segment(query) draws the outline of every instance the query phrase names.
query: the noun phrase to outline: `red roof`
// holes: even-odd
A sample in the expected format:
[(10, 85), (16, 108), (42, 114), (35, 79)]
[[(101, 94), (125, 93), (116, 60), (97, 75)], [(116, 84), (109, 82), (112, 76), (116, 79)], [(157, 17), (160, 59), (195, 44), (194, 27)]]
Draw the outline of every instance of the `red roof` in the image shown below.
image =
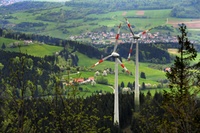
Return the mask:
[(91, 80), (94, 80), (94, 77), (90, 77), (87, 79)]
[(79, 82), (79, 83), (84, 81), (84, 79), (82, 78), (77, 78), (79, 79), (74, 79), (75, 82)]

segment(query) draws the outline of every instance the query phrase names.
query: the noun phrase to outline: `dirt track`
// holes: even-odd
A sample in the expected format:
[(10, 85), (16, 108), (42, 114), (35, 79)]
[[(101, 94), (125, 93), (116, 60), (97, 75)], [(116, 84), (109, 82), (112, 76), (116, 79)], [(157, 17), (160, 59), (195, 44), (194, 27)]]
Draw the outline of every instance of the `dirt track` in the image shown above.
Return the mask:
[(143, 16), (144, 15), (144, 11), (137, 11), (136, 14), (137, 15)]
[(193, 29), (200, 29), (200, 20), (191, 20), (189, 21), (168, 21), (167, 25), (168, 24), (170, 24), (174, 26), (174, 27), (178, 27), (178, 24), (180, 24), (184, 23), (188, 28)]

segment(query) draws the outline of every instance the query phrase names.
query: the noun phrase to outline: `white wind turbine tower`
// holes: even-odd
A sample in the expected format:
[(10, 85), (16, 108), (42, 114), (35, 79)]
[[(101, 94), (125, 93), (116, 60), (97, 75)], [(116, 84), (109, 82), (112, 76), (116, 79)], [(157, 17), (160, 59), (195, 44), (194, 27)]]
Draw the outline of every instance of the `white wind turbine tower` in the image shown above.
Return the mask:
[[(139, 94), (140, 96), (139, 87), (139, 49), (138, 51), (139, 47), (138, 49), (139, 45), (138, 47), (138, 41), (141, 37), (141, 36), (145, 34), (149, 31), (152, 29), (150, 29), (146, 30), (137, 34), (135, 34), (134, 35), (133, 30), (130, 24), (127, 19), (128, 18), (125, 18), (126, 20), (127, 25), (130, 31), (133, 36), (133, 39), (136, 40), (136, 48), (135, 63), (135, 93), (134, 91), (135, 95), (135, 108), (137, 112), (139, 110), (140, 100)], [(130, 60), (131, 53), (132, 51), (133, 43), (132, 41), (131, 46), (129, 51), (128, 60)]]
[(115, 44), (113, 52), (109, 55), (100, 60), (95, 64), (91, 67), (94, 67), (101, 63), (105, 60), (111, 57), (114, 57), (115, 59), (115, 79), (114, 90), (115, 88), (114, 97), (114, 124), (120, 125), (119, 124), (119, 100), (118, 95), (119, 97), (118, 92), (118, 64), (120, 64), (123, 69), (128, 73), (129, 73), (128, 69), (125, 67), (123, 63), (119, 60), (119, 56), (120, 56), (116, 51), (118, 44), (119, 35), (120, 31), (121, 23), (118, 27), (118, 32), (115, 39), (116, 39), (115, 42)]

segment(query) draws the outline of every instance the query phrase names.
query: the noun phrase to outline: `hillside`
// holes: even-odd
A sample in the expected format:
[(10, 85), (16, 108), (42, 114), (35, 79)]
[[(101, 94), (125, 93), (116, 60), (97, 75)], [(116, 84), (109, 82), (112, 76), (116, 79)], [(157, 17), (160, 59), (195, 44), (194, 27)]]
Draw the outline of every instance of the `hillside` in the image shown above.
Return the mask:
[[(45, 57), (38, 57), (41, 55), (38, 52), (36, 56), (29, 56), (35, 54), (33, 53), (22, 54), (22, 55), (27, 57), (32, 59), (33, 61), (33, 66), (36, 67), (42, 67), (39, 69), (43, 70), (48, 71), (48, 73), (52, 72), (52, 68), (48, 65), (53, 64), (55, 64), (53, 71), (59, 72), (59, 74), (63, 75), (63, 79), (67, 79), (68, 77), (68, 69), (70, 67), (70, 73), (70, 79), (77, 78), (81, 78), (86, 79), (90, 77), (93, 77), (96, 71), (103, 72), (103, 70), (107, 69), (109, 68), (112, 72), (114, 68), (114, 62), (112, 61), (106, 61), (93, 69), (91, 69), (91, 66), (99, 60), (97, 59), (89, 58), (81, 53), (75, 52), (75, 53), (78, 57), (79, 61), (78, 62), (79, 66), (78, 67), (73, 66), (69, 67), (71, 66), (69, 64), (70, 59), (65, 61), (63, 55), (58, 55), (58, 59), (57, 59), (53, 56), (49, 56), (45, 55)], [(147, 83), (145, 84), (149, 84), (153, 85), (151, 87), (153, 91), (157, 90), (162, 91), (159, 89), (165, 87), (166, 78), (164, 73), (163, 70), (168, 65), (160, 65), (156, 64), (156, 65), (148, 63), (140, 63), (140, 73), (144, 72), (146, 76), (146, 79), (140, 78), (140, 84)], [(108, 86), (113, 86), (114, 82), (113, 77), (114, 79), (114, 73), (109, 73), (108, 75), (103, 78), (108, 81), (107, 82), (106, 84), (97, 84), (93, 86), (89, 84), (80, 85), (80, 87), (84, 93), (87, 89), (87, 94), (84, 96), (90, 96), (96, 93), (103, 91), (103, 94), (107, 92), (111, 93), (114, 91)], [(132, 85), (134, 81), (135, 70), (135, 66), (133, 61), (128, 62), (124, 59), (122, 59), (122, 60), (126, 67), (130, 70), (131, 74), (132, 75), (129, 75), (124, 72), (120, 66), (119, 67), (119, 84), (123, 83), (125, 86)], [(20, 57), (21, 55), (19, 52), (10, 52), (0, 51), (0, 63), (1, 61), (0, 67), (3, 71), (4, 73), (8, 73), (9, 69), (8, 67), (3, 67), (5, 66), (9, 66), (10, 64), (11, 58)], [(40, 79), (40, 83), (46, 79), (48, 75), (47, 76), (45, 72), (39, 79)], [(75, 76), (76, 68), (78, 68), (79, 72), (80, 72), (80, 76), (76, 75)], [(32, 49), (32, 47), (30, 46), (26, 46), (26, 50), (28, 51)], [(45, 94), (49, 93), (53, 93), (52, 92), (47, 90), (46, 89)], [(55, 49), (52, 47), (48, 47), (52, 50)], [(43, 83), (43, 87), (45, 87), (45, 84)], [(37, 71), (37, 69), (34, 69), (34, 71)], [(151, 72), (154, 71), (154, 73)], [(50, 62), (52, 63), (47, 63)]]
[[(0, 29), (1, 36), (3, 37), (0, 42), (0, 44), (1, 48), (9, 50), (15, 51), (19, 50), (17, 48), (18, 45), (24, 46), (20, 48), (22, 49), (21, 50), (26, 52), (30, 52), (33, 54), (39, 55), (39, 54), (44, 56), (45, 54), (59, 52), (62, 56), (66, 58), (67, 61), (68, 57), (68, 54), (76, 52), (76, 51), (81, 53), (89, 57), (90, 58), (96, 58), (100, 59), (103, 56), (110, 54), (112, 52), (114, 45), (107, 45), (100, 47), (102, 48), (97, 48), (90, 44), (73, 41), (50, 37), (51, 36), (46, 36), (30, 34), (11, 32), (8, 30), (4, 29)], [(167, 51), (168, 48), (173, 48), (177, 46), (177, 44), (176, 43), (168, 44), (163, 45), (159, 44), (154, 45), (150, 44), (141, 43), (140, 45), (140, 49), (139, 56), (141, 62), (158, 63), (164, 64), (169, 63), (171, 62), (171, 58), (168, 52)], [(119, 44), (119, 49), (117, 50), (121, 56), (123, 58), (127, 58), (130, 47), (130, 43)], [(78, 60), (76, 56), (71, 55), (70, 57), (74, 58), (76, 60), (73, 64), (77, 66), (77, 62)], [(133, 46), (133, 50), (132, 57), (131, 57), (134, 61), (135, 53), (135, 46)], [(60, 46), (65, 47), (65, 49), (61, 51), (62, 48), (54, 47), (56, 46)], [(52, 48), (48, 48), (49, 46), (43, 45), (43, 43), (49, 44)], [(37, 43), (34, 45), (29, 45), (33, 42)], [(27, 46), (29, 46), (29, 50), (26, 50)], [(30, 44), (26, 41), (31, 40)], [(44, 49), (44, 52), (42, 52), (42, 49)], [(14, 39), (13, 41), (9, 39)], [(55, 48), (52, 50), (50, 49)], [(24, 41), (19, 41), (22, 40)], [(156, 53), (158, 54), (153, 54)], [(161, 55), (163, 56), (158, 56)]]
[[(160, 44), (161, 38), (172, 38), (178, 34), (176, 29), (179, 23), (187, 23), (189, 29), (191, 29), (190, 36), (195, 42), (199, 43), (199, 36), (198, 31), (200, 27), (198, 20), (177, 18), (171, 15), (178, 12), (173, 11), (173, 7), (162, 8), (161, 4), (162, 5), (169, 5), (163, 1), (156, 4), (156, 0), (155, 2), (146, 1), (145, 8), (142, 8), (142, 4), (144, 4), (144, 1), (137, 1), (138, 6), (133, 8), (132, 4), (137, 4), (135, 3), (128, 4), (128, 1), (116, 1), (115, 5), (107, 1), (102, 1), (100, 5), (98, 1), (93, 1), (87, 0), (85, 1), (71, 1), (63, 3), (61, 2), (48, 2), (28, 1), (16, 3), (15, 4), (3, 7), (0, 7), (1, 12), (0, 15), (0, 27), (14, 30), (14, 31), (37, 34), (42, 35), (46, 35), (58, 38), (79, 41), (88, 42), (94, 44), (113, 44), (112, 36), (108, 38), (113, 32), (116, 33), (116, 26), (121, 22), (123, 22), (121, 33), (126, 35), (128, 31), (124, 22), (124, 17), (128, 18), (134, 28), (134, 32), (139, 32), (149, 28), (153, 28), (151, 37), (158, 32), (160, 33), (160, 37), (158, 40)], [(168, 3), (174, 3), (173, 6), (178, 5), (180, 1), (168, 1)], [(129, 40), (121, 39), (120, 37), (120, 41), (124, 42)], [(126, 6), (132, 6), (131, 10)], [(119, 9), (123, 7), (127, 9)], [(163, 34), (167, 34), (167, 36), (163, 36)], [(104, 34), (108, 34), (105, 37)], [(157, 5), (157, 7), (153, 6)]]
[[(199, 20), (192, 18), (180, 18), (180, 13), (187, 13), (191, 11), (197, 11), (195, 6), (190, 8), (199, 1), (177, 0), (178, 1), (167, 0), (91, 0), (74, 0), (63, 2), (55, 2), (55, 0), (44, 0), (52, 2), (45, 2), (42, 0), (33, 0), (0, 7), (0, 127), (0, 131), (6, 133), (82, 133), (123, 133), (135, 132), (133, 133), (184, 132), (189, 133), (196, 132), (200, 132), (200, 102), (199, 97), (200, 71), (200, 55), (196, 50), (200, 51), (199, 31), (200, 29)], [(133, 29), (131, 29), (129, 23), (125, 21), (124, 16), (129, 21)], [(131, 54), (130, 60), (127, 59), (128, 54)], [(181, 7), (187, 6), (184, 11)], [(188, 30), (183, 23), (183, 22), (187, 24)], [(118, 31), (121, 25), (121, 32)], [(185, 5), (181, 4), (185, 1)], [(190, 43), (190, 39), (194, 44)]]
[(199, 4), (200, 6), (200, 1), (198, 0), (193, 0), (191, 1), (184, 2), (179, 4), (181, 5), (178, 5), (174, 6), (171, 12), (171, 16), (179, 18), (194, 18), (199, 19), (200, 17), (200, 9)]
[[(76, 46), (75, 51), (85, 54), (89, 57), (94, 57), (99, 59), (102, 55), (105, 55), (111, 52), (116, 31), (116, 27), (121, 21), (122, 23), (121, 34), (119, 42), (124, 45), (120, 50), (120, 54), (123, 58), (127, 58), (127, 52), (129, 49), (131, 41), (129, 35), (126, 34), (129, 32), (124, 22), (124, 16), (128, 18), (134, 28), (134, 31), (139, 32), (148, 28), (153, 28), (146, 38), (145, 40), (141, 40), (140, 45), (141, 45), (140, 52), (140, 61), (147, 62), (170, 63), (170, 56), (166, 49), (176, 47), (177, 41), (176, 39), (178, 22), (183, 22), (179, 19), (174, 18), (170, 16), (172, 9), (172, 7), (162, 10), (153, 6), (157, 1), (154, 2), (146, 1), (149, 7), (154, 7), (154, 10), (128, 10), (130, 9), (124, 10), (112, 7), (110, 7), (112, 1), (103, 1), (101, 5), (98, 1), (93, 1), (88, 0), (84, 1), (71, 1), (63, 3), (57, 2), (58, 3), (50, 2), (36, 2), (34, 1), (30, 2), (26, 1), (21, 3), (17, 3), (6, 7), (1, 7), (2, 11), (2, 15), (0, 15), (1, 20), (0, 25), (9, 29), (13, 29), (15, 31), (33, 34), (29, 36), (34, 40), (35, 36), (41, 35), (37, 40), (52, 45), (63, 46), (67, 43), (72, 46), (82, 44), (83, 41), (85, 45)], [(199, 36), (198, 33), (198, 26), (196, 27), (189, 26), (190, 29), (194, 29), (194, 31), (188, 35), (198, 43)], [(127, 1), (117, 1), (115, 6), (124, 7), (128, 6)], [(192, 21), (193, 23), (198, 24), (198, 21), (192, 20), (184, 20), (184, 22)], [(172, 2), (176, 5), (178, 5), (180, 1), (166, 1), (168, 2)], [(97, 48), (100, 51), (92, 50), (87, 51), (87, 47), (91, 49)], [(19, 37), (10, 37), (8, 33), (7, 38), (19, 39)], [(142, 1), (137, 1), (138, 4), (142, 6)], [(154, 53), (159, 53), (163, 56), (152, 54)], [(68, 41), (66, 43), (65, 39), (69, 40), (73, 40), (72, 42)], [(165, 5), (163, 1), (158, 4)], [(22, 39), (28, 40), (30, 37)], [(132, 58), (134, 61), (134, 52)], [(200, 49), (197, 44), (197, 49)], [(73, 43), (77, 41), (80, 43)], [(139, 6), (135, 9), (139, 8)]]
[(103, 8), (104, 10), (104, 12), (110, 11), (129, 10), (147, 10), (152, 9), (150, 10), (161, 9), (172, 9), (171, 14), (172, 17), (185, 18), (200, 18), (200, 9), (198, 5), (200, 4), (198, 0), (175, 0), (177, 1), (171, 0), (153, 0), (155, 1), (147, 0), (136, 0), (132, 1), (122, 0), (117, 0), (101, 1), (85, 0), (84, 2), (80, 0), (76, 0), (78, 1), (74, 1), (66, 2), (66, 5), (70, 5), (76, 7), (76, 6), (83, 7), (88, 7)]
[(39, 57), (50, 56), (54, 55), (56, 52), (60, 52), (63, 48), (63, 47), (47, 45), (47, 44), (40, 43), (36, 42), (31, 42), (33, 41), (27, 40), (21, 41), (12, 39), (4, 38), (1, 37), (0, 40), (0, 45), (1, 49), (2, 49), (6, 51), (15, 52), (19, 52), (26, 53), (30, 55)]

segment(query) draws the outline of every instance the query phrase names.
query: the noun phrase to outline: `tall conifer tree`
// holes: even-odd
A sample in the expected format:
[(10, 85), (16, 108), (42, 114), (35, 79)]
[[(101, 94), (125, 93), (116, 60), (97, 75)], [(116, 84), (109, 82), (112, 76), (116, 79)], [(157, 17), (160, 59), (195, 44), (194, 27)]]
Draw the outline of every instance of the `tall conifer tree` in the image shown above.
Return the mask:
[(197, 55), (197, 51), (195, 49), (193, 44), (188, 40), (187, 31), (186, 25), (182, 24), (181, 24), (179, 28), (181, 35), (178, 35), (178, 41), (180, 46), (178, 51), (179, 55), (175, 58), (173, 66), (171, 67), (171, 71), (166, 74), (167, 77), (169, 81), (170, 92), (165, 91), (164, 94), (163, 109), (165, 110), (164, 117), (162, 123), (162, 128), (160, 128), (162, 132), (183, 132), (188, 133), (195, 132), (199, 132), (200, 130), (198, 122), (195, 118), (198, 114), (199, 112), (197, 111), (195, 99), (196, 98), (196, 94), (193, 89), (196, 87), (194, 85), (195, 79), (193, 76), (194, 68), (191, 62), (195, 59)]

